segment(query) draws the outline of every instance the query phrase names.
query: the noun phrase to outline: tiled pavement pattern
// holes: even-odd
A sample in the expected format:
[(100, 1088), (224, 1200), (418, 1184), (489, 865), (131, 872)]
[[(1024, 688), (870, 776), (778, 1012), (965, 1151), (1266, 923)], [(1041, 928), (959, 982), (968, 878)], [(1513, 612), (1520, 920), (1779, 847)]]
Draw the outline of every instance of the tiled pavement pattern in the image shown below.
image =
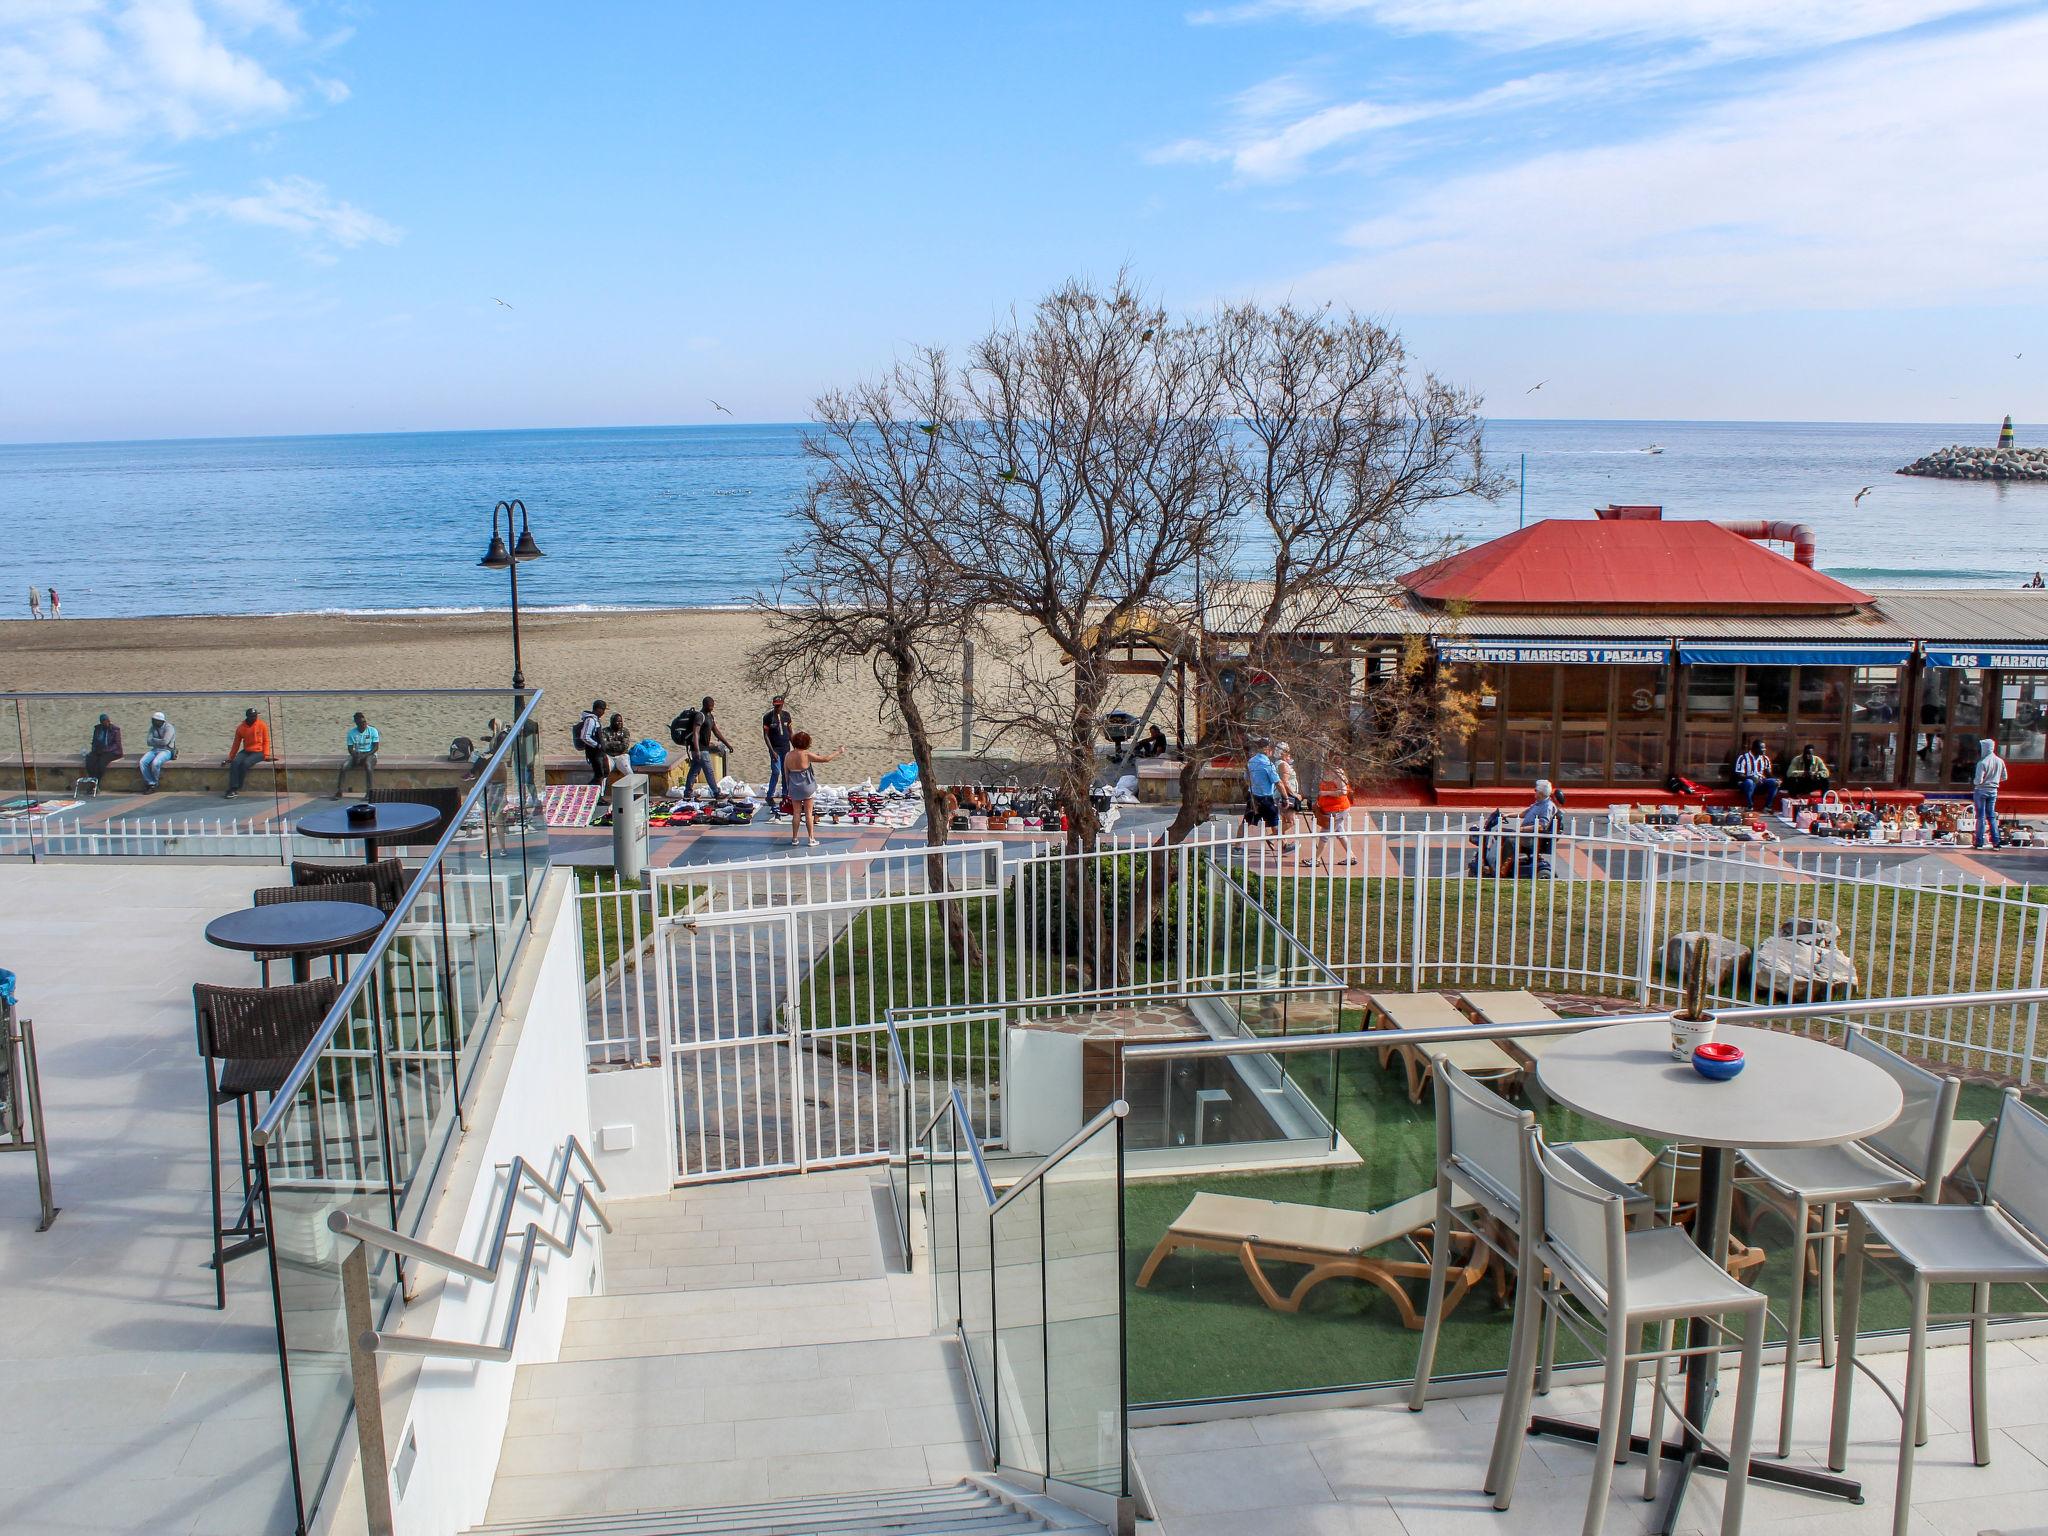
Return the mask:
[[(1498, 1514), (1480, 1489), (1497, 1413), (1497, 1397), (1476, 1396), (1432, 1402), (1421, 1416), (1396, 1403), (1136, 1430), (1133, 1451), (1156, 1506), (1158, 1536), (1507, 1536), (1574, 1536), (1584, 1518), (1589, 1449), (1540, 1437), (1527, 1443), (1512, 1509)], [(2038, 1536), (2048, 1529), (2048, 1337), (1993, 1344), (1989, 1392), (1994, 1430), (1991, 1465), (1972, 1465), (1968, 1427), (1967, 1356), (1962, 1347), (1938, 1347), (1930, 1353), (1930, 1442), (1917, 1453), (1911, 1536)], [(1866, 1503), (1856, 1506), (1759, 1484), (1750, 1486), (1742, 1523), (1750, 1536), (1889, 1536), (1899, 1419), (1874, 1384), (1858, 1376), (1848, 1471), (1865, 1483)], [(1817, 1465), (1825, 1460), (1833, 1377), (1810, 1361), (1801, 1367), (1813, 1376), (1798, 1405), (1795, 1459)], [(1636, 1536), (1653, 1528), (1659, 1506), (1643, 1502), (1640, 1458), (1616, 1469), (1605, 1527), (1610, 1536)], [(1723, 1485), (1717, 1476), (1695, 1477), (1679, 1523), (1680, 1532), (1718, 1533)], [(1597, 1387), (1560, 1388), (1542, 1402), (1541, 1412), (1591, 1421), (1597, 1414)], [(1758, 1445), (1775, 1436), (1779, 1368), (1771, 1367), (1759, 1382)], [(1864, 1356), (1896, 1391), (1903, 1380), (1905, 1355), (1897, 1352)], [(1711, 1429), (1724, 1436), (1731, 1407), (1724, 1392)]]
[(951, 1484), (984, 1465), (954, 1342), (932, 1336), (928, 1277), (885, 1272), (870, 1169), (688, 1189), (658, 1200), (623, 1202), (609, 1208), (617, 1230), (605, 1248), (607, 1294), (574, 1302), (560, 1362), (522, 1368), (488, 1517), (494, 1521), (644, 1509), (688, 1509), (755, 1500)]

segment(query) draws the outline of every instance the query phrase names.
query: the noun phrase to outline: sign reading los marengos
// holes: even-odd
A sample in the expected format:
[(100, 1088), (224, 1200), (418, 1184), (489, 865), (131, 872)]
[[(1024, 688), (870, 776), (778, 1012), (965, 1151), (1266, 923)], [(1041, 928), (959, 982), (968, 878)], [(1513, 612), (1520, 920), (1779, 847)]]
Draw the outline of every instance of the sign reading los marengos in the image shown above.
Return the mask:
[(1437, 646), (1439, 657), (1446, 662), (1479, 663), (1532, 663), (1606, 665), (1662, 665), (1669, 659), (1669, 649), (1663, 646), (1555, 645), (1448, 643)]
[(1937, 668), (2023, 670), (2035, 671), (2048, 670), (2048, 648), (1961, 650), (1930, 647), (1926, 653), (1926, 665)]

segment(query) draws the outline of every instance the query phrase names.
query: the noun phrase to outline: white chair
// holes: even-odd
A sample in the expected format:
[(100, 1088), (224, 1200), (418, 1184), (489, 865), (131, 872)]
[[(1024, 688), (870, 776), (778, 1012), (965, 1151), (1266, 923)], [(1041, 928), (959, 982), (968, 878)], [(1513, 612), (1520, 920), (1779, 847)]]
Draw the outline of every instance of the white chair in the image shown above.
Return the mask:
[[(1513, 1106), (1457, 1065), (1439, 1060), (1434, 1074), (1437, 1148), (1437, 1183), (1429, 1284), (1426, 1295), (1422, 1337), (1409, 1406), (1416, 1413), (1424, 1409), (1447, 1304), (1447, 1286), (1453, 1263), (1452, 1249), (1458, 1227), (1495, 1256), (1507, 1272), (1522, 1264), (1522, 1147), (1535, 1122), (1532, 1112)], [(1625, 1202), (1632, 1214), (1647, 1218), (1653, 1209), (1648, 1196), (1630, 1186), (1654, 1161), (1653, 1155), (1631, 1138), (1563, 1145), (1556, 1150), (1587, 1180)], [(1540, 1388), (1547, 1391), (1555, 1333), (1545, 1331)], [(1489, 1489), (1498, 1464), (1489, 1468)]]
[(1807, 1254), (1811, 1248), (1818, 1257), (1820, 1358), (1824, 1369), (1835, 1364), (1835, 1265), (1837, 1246), (1846, 1233), (1836, 1216), (1843, 1205), (1858, 1201), (1922, 1199), (1937, 1204), (1949, 1169), (1949, 1146), (1960, 1082), (1924, 1069), (1853, 1028), (1847, 1032), (1843, 1048), (1888, 1073), (1903, 1091), (1904, 1107), (1892, 1125), (1862, 1141), (1828, 1146), (1742, 1151), (1750, 1175), (1738, 1180), (1738, 1187), (1783, 1214), (1792, 1231), (1790, 1291), (1786, 1313), (1786, 1352), (1777, 1455), (1791, 1456), (1799, 1342), (1802, 1333)]
[[(1720, 1351), (1729, 1318), (1741, 1318), (1741, 1360), (1721, 1525), (1723, 1536), (1740, 1532), (1767, 1313), (1766, 1296), (1736, 1281), (1702, 1253), (1682, 1230), (1668, 1226), (1627, 1231), (1623, 1197), (1594, 1184), (1544, 1143), (1533, 1127), (1527, 1132), (1522, 1195), (1525, 1231), (1533, 1237), (1528, 1274), (1539, 1264), (1549, 1279), (1542, 1285), (1525, 1284), (1518, 1294), (1508, 1376), (1496, 1430), (1493, 1464), (1498, 1470), (1488, 1485), (1499, 1511), (1510, 1508), (1537, 1371), (1537, 1340), (1547, 1311), (1604, 1360), (1600, 1421), (1583, 1534), (1600, 1536), (1615, 1464), (1626, 1451), (1630, 1389), (1643, 1361), (1656, 1361), (1644, 1497), (1655, 1498), (1660, 1471), (1666, 1366), (1673, 1359)], [(1672, 1327), (1679, 1319), (1698, 1319), (1710, 1330), (1706, 1343), (1690, 1332), (1685, 1348), (1673, 1348)], [(1628, 1345), (1644, 1328), (1656, 1330), (1656, 1348), (1632, 1353)], [(1581, 1324), (1604, 1333), (1604, 1343), (1595, 1343)]]
[[(1915, 1445), (1924, 1441), (1927, 1333), (1929, 1321), (1968, 1321), (1971, 1416), (1974, 1460), (1981, 1467), (1991, 1459), (1986, 1349), (1992, 1284), (2022, 1284), (2034, 1289), (2048, 1283), (2048, 1120), (2023, 1105), (2016, 1092), (2009, 1089), (1997, 1122), (1983, 1205), (1853, 1203), (1850, 1208), (1838, 1365), (1829, 1446), (1829, 1468), (1845, 1469), (1861, 1297), (1867, 1264), (1903, 1285), (1910, 1299), (1909, 1351), (1903, 1400), (1884, 1389), (1901, 1413), (1902, 1424), (1893, 1520), (1894, 1536), (1904, 1536), (1908, 1525)], [(1946, 1283), (1972, 1286), (1972, 1307), (1968, 1313), (1930, 1316), (1930, 1287)]]

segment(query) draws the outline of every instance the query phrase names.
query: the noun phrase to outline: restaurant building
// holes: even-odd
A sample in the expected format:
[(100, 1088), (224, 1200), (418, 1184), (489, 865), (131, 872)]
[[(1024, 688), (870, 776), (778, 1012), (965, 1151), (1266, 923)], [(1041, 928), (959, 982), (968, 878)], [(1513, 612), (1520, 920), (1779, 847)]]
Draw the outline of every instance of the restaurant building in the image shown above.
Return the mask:
[[(1813, 535), (1802, 524), (1665, 519), (1659, 506), (1601, 507), (1592, 519), (1546, 519), (1404, 575), (1395, 590), (1360, 599), (1298, 631), (1304, 649), (1350, 665), (1360, 690), (1410, 637), (1425, 636), (1436, 666), (1450, 669), (1480, 700), (1471, 734), (1440, 745), (1426, 782), (1438, 801), (1482, 800), (1546, 777), (1561, 785), (1641, 793), (1662, 791), (1674, 773), (1713, 789), (1729, 786), (1736, 753), (1760, 737), (1780, 765), (1809, 743), (1829, 762), (1837, 788), (1913, 795), (1967, 789), (1980, 735), (1993, 735), (2010, 766), (2009, 794), (2048, 794), (2048, 591), (1960, 589), (1860, 591), (1817, 570)], [(1212, 633), (1227, 644), (1231, 596), (1211, 604)]]

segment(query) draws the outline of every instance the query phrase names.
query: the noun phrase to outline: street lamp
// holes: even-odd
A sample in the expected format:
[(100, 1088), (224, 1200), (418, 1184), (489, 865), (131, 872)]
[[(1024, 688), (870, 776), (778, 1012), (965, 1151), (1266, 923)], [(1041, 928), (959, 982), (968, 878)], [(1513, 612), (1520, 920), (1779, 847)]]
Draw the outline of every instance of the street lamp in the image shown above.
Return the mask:
[[(500, 501), (493, 507), (491, 540), (486, 554), (479, 563), (483, 568), (507, 570), (509, 574), (514, 668), (513, 683), (514, 690), (523, 690), (525, 686), (520, 656), (518, 583), (517, 570), (520, 563), (544, 556), (534, 540), (523, 501)], [(508, 551), (506, 539), (512, 535), (515, 509), (518, 515), (519, 529), (516, 541)], [(502, 537), (498, 530), (498, 512), (505, 512), (505, 529)]]

